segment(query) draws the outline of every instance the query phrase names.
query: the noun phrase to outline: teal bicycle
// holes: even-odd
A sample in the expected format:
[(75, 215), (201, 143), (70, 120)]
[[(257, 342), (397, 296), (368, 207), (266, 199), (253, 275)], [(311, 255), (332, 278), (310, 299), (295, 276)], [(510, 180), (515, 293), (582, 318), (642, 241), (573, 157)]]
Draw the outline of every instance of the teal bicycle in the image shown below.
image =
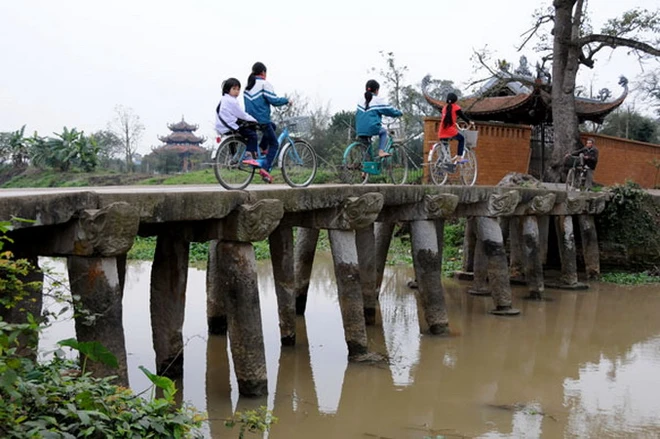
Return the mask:
[[(304, 124), (303, 118), (292, 118), (284, 121), (284, 129), (278, 137), (278, 147), (273, 168), (277, 167), (281, 169), (282, 176), (288, 185), (292, 187), (305, 187), (312, 183), (317, 171), (317, 159), (316, 154), (311, 145), (305, 140), (292, 134), (299, 131), (298, 126)], [(250, 184), (258, 167), (242, 162), (246, 157), (246, 140), (237, 132), (230, 132), (222, 137), (213, 159), (214, 170), (216, 178), (223, 187), (230, 190), (242, 189)], [(256, 161), (264, 160), (265, 156), (258, 147)]]
[(377, 143), (372, 142), (372, 136), (360, 136), (346, 148), (339, 171), (340, 180), (347, 184), (366, 184), (371, 176), (386, 175), (390, 182), (396, 185), (406, 184), (408, 172), (408, 158), (404, 147), (393, 140), (394, 130), (388, 130), (388, 139), (385, 151), (390, 155), (386, 157), (379, 157)]

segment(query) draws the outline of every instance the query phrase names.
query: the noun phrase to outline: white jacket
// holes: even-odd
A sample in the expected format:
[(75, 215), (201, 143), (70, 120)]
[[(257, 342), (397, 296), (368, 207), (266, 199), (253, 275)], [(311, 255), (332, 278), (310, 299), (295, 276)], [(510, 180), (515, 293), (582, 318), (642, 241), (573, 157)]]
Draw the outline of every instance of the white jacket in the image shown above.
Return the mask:
[(219, 108), (219, 112), (216, 112), (216, 120), (215, 127), (218, 132), (222, 134), (229, 132), (231, 130), (220, 120), (220, 116), (229, 127), (235, 130), (238, 129), (237, 119), (253, 122), (256, 122), (256, 119), (244, 111), (240, 106), (236, 98), (228, 94), (224, 94), (220, 101)]

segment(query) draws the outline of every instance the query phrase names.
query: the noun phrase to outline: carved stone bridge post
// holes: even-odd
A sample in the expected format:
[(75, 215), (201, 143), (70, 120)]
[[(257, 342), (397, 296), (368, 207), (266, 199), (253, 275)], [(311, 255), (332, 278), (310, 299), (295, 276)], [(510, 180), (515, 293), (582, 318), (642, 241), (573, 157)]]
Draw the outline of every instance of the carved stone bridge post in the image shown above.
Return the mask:
[(216, 335), (225, 335), (227, 332), (227, 315), (223, 292), (221, 289), (221, 282), (219, 270), (218, 253), (219, 240), (215, 239), (209, 241), (209, 245), (206, 278), (207, 300), (207, 324), (209, 334)]
[[(478, 235), (475, 239), (474, 249), (473, 270), (473, 281), (472, 285), (467, 292), (472, 295), (479, 296), (487, 296), (492, 295), (488, 285), (488, 260), (485, 253), (483, 240), (481, 240)], [(476, 223), (476, 219), (474, 217), (475, 229), (477, 229)]]
[(374, 325), (376, 321), (376, 312), (378, 297), (380, 286), (378, 282), (377, 263), (376, 262), (377, 254), (374, 230), (374, 224), (372, 223), (364, 227), (355, 230), (355, 237), (359, 268), (360, 268), (360, 281), (362, 289), (364, 318), (366, 325)]
[(543, 299), (544, 285), (543, 258), (538, 216), (543, 216), (548, 214), (554, 206), (556, 199), (556, 195), (552, 193), (544, 195), (539, 195), (533, 198), (526, 211), (526, 215), (522, 217), (522, 246), (525, 264), (525, 276), (529, 292), (529, 298), (539, 300)]
[[(123, 281), (122, 274), (125, 268), (117, 266), (125, 261), (124, 255), (131, 248), (139, 226), (139, 217), (135, 208), (127, 203), (117, 201), (100, 210), (83, 210), (77, 220), (71, 223), (68, 228), (56, 237), (51, 247), (55, 254), (67, 254), (67, 264), (72, 294), (80, 297), (80, 301), (73, 304), (76, 311), (75, 323), (76, 337), (79, 342), (99, 342), (109, 350), (118, 360), (118, 370), (97, 362), (88, 362), (87, 369), (97, 376), (118, 375), (118, 383), (128, 386), (128, 380), (125, 343), (122, 316)], [(86, 315), (93, 316), (91, 320), (86, 319)]]
[(596, 229), (593, 216), (584, 214), (578, 216), (578, 221), (580, 229), (580, 233), (581, 239), (587, 279), (598, 279), (600, 276), (600, 264), (598, 243)]
[[(451, 194), (441, 194), (437, 195), (427, 195), (419, 202), (412, 204), (388, 207), (381, 215), (379, 219), (384, 224), (391, 224), (402, 221), (410, 223), (412, 252), (414, 269), (419, 290), (419, 303), (422, 309), (430, 333), (438, 335), (445, 335), (449, 333), (448, 320), (444, 290), (442, 283), (442, 260), (444, 225), (444, 219), (453, 215), (458, 205), (458, 196)], [(391, 237), (391, 230), (384, 232), (384, 237)], [(383, 246), (381, 252), (385, 251)]]
[[(329, 217), (330, 221), (325, 221), (328, 228), (337, 284), (340, 307), (349, 357), (354, 359), (368, 352), (365, 314), (375, 314), (375, 310), (366, 310), (361, 276), (360, 259), (360, 252), (364, 262), (367, 255), (357, 248), (358, 236), (357, 229), (368, 229), (359, 233), (360, 239), (375, 252), (375, 246), (372, 225), (382, 208), (384, 200), (382, 195), (378, 193), (367, 193), (359, 197), (347, 199), (341, 208)], [(369, 275), (370, 284), (376, 284), (375, 261), (373, 255), (366, 261), (373, 271), (373, 275)], [(368, 300), (369, 304), (375, 307), (375, 298), (371, 296)], [(367, 294), (373, 295), (373, 285)], [(317, 218), (321, 220), (323, 213)]]
[(475, 247), (476, 243), (476, 230), (474, 217), (467, 217), (465, 224), (465, 229), (463, 247), (463, 252), (462, 271), (466, 273), (474, 272)]
[(449, 335), (449, 326), (444, 290), (442, 283), (442, 253), (444, 225), (444, 220), (440, 220), (412, 221), (411, 226), (411, 240), (414, 268), (419, 290), (419, 296), (427, 325), (431, 334), (440, 335)]
[[(265, 239), (277, 228), (284, 212), (281, 200), (261, 200), (253, 204), (240, 205), (225, 218), (222, 230), (222, 238), (218, 243), (216, 249), (216, 275), (217, 287), (209, 290), (207, 294), (221, 294), (221, 297), (212, 297), (207, 300), (223, 303), (227, 314), (227, 325), (230, 344), (240, 395), (247, 396), (262, 396), (268, 393), (264, 343), (256, 268), (256, 260), (252, 242)], [(295, 326), (292, 331), (286, 324), (291, 314), (295, 317), (294, 298), (291, 290), (276, 286), (280, 316), (281, 335), (295, 338)]]
[(172, 226), (158, 235), (151, 273), (150, 290), (150, 310), (152, 326), (152, 337), (156, 360), (156, 370), (159, 375), (174, 377), (181, 376), (183, 372), (183, 351), (184, 345), (182, 332), (185, 313), (186, 291), (189, 257), (189, 241)]
[(376, 260), (376, 292), (379, 293), (381, 288), (388, 253), (395, 226), (394, 222), (375, 222), (374, 235), (376, 246), (375, 254)]
[(419, 296), (427, 325), (431, 334), (440, 335), (449, 335), (449, 324), (444, 291), (442, 283), (442, 257), (444, 241), (444, 219), (453, 214), (458, 204), (458, 197), (454, 195), (440, 195), (430, 196), (426, 195), (423, 203), (419, 203), (423, 208), (424, 215), (416, 215), (421, 218), (428, 218), (411, 221), (411, 241), (414, 267), (419, 290)]
[(304, 315), (306, 307), (311, 274), (317, 244), (320, 230), (312, 228), (299, 227), (296, 231), (297, 232), (294, 247), (294, 271), (296, 310), (296, 315)]
[(488, 260), (487, 265), (488, 281), (495, 307), (491, 312), (500, 315), (515, 315), (521, 312), (512, 307), (512, 297), (507, 259), (501, 227), (495, 217), (500, 216), (507, 216), (512, 214), (520, 201), (520, 193), (516, 191), (509, 191), (504, 193), (490, 195), (487, 205), (488, 216), (477, 217), (477, 224), (478, 244)]

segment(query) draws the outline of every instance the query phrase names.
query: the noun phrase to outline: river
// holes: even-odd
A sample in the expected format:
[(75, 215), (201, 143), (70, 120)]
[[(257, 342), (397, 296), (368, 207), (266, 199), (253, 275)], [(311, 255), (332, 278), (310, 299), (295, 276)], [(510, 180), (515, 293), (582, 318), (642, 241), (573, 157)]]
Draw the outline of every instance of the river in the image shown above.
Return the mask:
[[(379, 325), (368, 328), (370, 350), (386, 354), (390, 362), (378, 365), (348, 364), (331, 258), (326, 252), (316, 255), (305, 319), (299, 316), (297, 346), (280, 349), (275, 292), (269, 260), (257, 263), (270, 395), (256, 400), (239, 397), (225, 337), (206, 335), (205, 271), (189, 268), (184, 336), (184, 378), (178, 382), (182, 398), (210, 416), (205, 432), (209, 438), (237, 438), (237, 431), (230, 432), (222, 423), (234, 411), (266, 405), (279, 419), (267, 437), (274, 439), (354, 439), (491, 438), (660, 438), (660, 286), (625, 287), (593, 282), (587, 292), (548, 290), (549, 302), (524, 301), (525, 288), (514, 286), (514, 305), (523, 311), (519, 317), (496, 317), (488, 314), (492, 299), (466, 295), (469, 282), (444, 279), (452, 337), (440, 338), (421, 334), (415, 292), (405, 286), (413, 276), (410, 266), (387, 267), (380, 296)], [(151, 342), (149, 306), (150, 262), (129, 263), (124, 299), (124, 321), (130, 385), (138, 393), (150, 384), (138, 369), (141, 364), (154, 372), (155, 358)], [(74, 336), (73, 321), (58, 322), (44, 334), (39, 347), (48, 352), (57, 340)], [(65, 272), (62, 260), (42, 260), (56, 271)]]

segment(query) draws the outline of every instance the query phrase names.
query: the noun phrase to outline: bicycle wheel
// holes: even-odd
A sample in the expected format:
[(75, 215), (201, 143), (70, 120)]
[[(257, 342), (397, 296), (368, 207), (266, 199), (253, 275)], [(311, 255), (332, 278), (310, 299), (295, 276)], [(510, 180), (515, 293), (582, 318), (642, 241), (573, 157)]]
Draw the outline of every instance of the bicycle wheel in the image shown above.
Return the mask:
[(477, 161), (475, 153), (470, 149), (466, 148), (464, 158), (467, 162), (459, 164), (459, 174), (464, 185), (470, 186), (474, 185), (477, 179)]
[(437, 185), (444, 185), (448, 178), (448, 162), (446, 162), (447, 157), (445, 155), (443, 151), (443, 143), (435, 143), (433, 146), (429, 155), (429, 169), (432, 182)]
[(383, 168), (386, 172), (391, 182), (396, 185), (401, 185), (406, 183), (408, 171), (408, 159), (404, 149), (400, 144), (393, 144), (389, 149), (390, 156), (383, 159), (382, 164)]
[(575, 170), (576, 169), (572, 168), (568, 171), (566, 178), (566, 191), (569, 192), (573, 191), (576, 189), (575, 184)]
[(363, 172), (363, 162), (368, 160), (368, 151), (366, 146), (360, 142), (355, 142), (348, 146), (345, 152), (340, 169), (340, 179), (343, 183), (352, 184), (365, 184), (368, 180), (369, 173)]
[(294, 140), (294, 144), (289, 143), (285, 145), (282, 152), (281, 167), (283, 179), (292, 187), (307, 187), (313, 180), (317, 170), (317, 164), (316, 155), (310, 144), (303, 140)]
[(241, 140), (235, 137), (229, 137), (221, 142), (217, 150), (214, 169), (215, 175), (219, 183), (225, 188), (230, 190), (241, 189), (245, 188), (251, 181), (254, 175), (255, 169), (253, 166), (245, 165), (242, 162), (246, 147), (245, 143)]

